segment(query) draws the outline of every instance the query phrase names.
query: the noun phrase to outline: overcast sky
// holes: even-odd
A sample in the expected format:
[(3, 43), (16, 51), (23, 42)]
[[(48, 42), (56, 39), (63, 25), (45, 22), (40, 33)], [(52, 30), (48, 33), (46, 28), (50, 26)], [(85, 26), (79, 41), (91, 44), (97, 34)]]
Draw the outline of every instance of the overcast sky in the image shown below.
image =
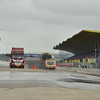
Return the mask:
[(1, 41), (0, 46), (1, 48), (0, 53), (10, 53), (12, 47), (24, 47), (26, 53), (43, 52), (59, 52), (55, 50), (53, 50), (53, 47), (62, 42), (66, 40), (79, 32), (84, 29), (93, 30), (99, 30), (100, 32), (100, 0), (0, 0), (0, 35)]

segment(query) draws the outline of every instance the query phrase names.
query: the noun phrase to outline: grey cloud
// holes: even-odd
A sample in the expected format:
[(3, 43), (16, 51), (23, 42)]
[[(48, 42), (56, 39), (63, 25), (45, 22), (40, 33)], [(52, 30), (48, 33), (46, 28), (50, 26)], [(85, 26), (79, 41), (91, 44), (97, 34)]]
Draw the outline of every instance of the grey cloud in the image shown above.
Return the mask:
[(60, 15), (62, 14), (63, 15), (76, 15), (74, 16), (81, 15), (79, 16), (83, 15), (81, 16), (85, 15), (89, 15), (98, 14), (98, 10), (100, 7), (99, 8), (99, 3), (100, 1), (98, 0), (74, 0), (76, 1), (70, 0), (31, 0), (33, 3), (34, 4), (38, 7), (36, 8), (39, 8), (43, 10), (46, 10), (50, 12), (56, 13)]
[(75, 34), (84, 29), (89, 29), (100, 30), (99, 25), (100, 21), (99, 16), (100, 18), (100, 10), (99, 12), (100, 6), (99, 8), (100, 1), (98, 0), (0, 0), (0, 26), (1, 30), (0, 32), (2, 40), (1, 43), (2, 52), (9, 52), (12, 46), (18, 46), (25, 47), (26, 52), (32, 52), (39, 51), (37, 52), (50, 51), (55, 51), (51, 48), (57, 44), (65, 40)]

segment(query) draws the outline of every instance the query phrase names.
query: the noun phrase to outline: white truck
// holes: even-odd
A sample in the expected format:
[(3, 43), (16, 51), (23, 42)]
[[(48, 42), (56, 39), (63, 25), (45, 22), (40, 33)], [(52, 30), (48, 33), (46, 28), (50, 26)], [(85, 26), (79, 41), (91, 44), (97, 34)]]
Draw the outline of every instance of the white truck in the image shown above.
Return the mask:
[(56, 60), (54, 59), (46, 59), (45, 62), (45, 66), (43, 66), (47, 69), (54, 69), (55, 71), (56, 65)]

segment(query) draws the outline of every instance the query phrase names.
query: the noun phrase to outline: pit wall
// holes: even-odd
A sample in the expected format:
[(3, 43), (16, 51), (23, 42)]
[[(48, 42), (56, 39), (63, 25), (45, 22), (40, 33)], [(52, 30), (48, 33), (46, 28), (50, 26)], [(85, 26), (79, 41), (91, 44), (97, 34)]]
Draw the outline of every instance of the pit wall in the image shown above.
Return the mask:
[[(100, 77), (100, 70), (98, 66), (99, 66), (99, 63), (98, 62), (92, 63), (86, 63), (80, 62), (82, 63), (66, 63), (64, 64), (63, 62), (63, 66), (61, 63), (60, 66), (57, 66), (56, 69), (61, 70), (71, 71), (76, 72), (82, 73), (95, 75), (99, 75)], [(68, 66), (68, 64), (69, 64), (69, 65)], [(66, 65), (67, 65), (67, 66), (66, 67)]]
[(99, 63), (97, 62), (93, 63), (73, 63), (74, 68), (75, 67), (82, 68), (91, 68), (98, 69), (99, 67)]
[(0, 69), (1, 67), (5, 67), (9, 66), (9, 62), (5, 61), (0, 61)]
[(77, 67), (82, 68), (97, 68), (95, 69), (99, 68), (99, 63), (97, 62), (93, 63), (95, 62), (89, 63), (85, 63), (82, 62), (78, 63), (57, 63), (58, 66), (64, 66), (71, 67), (75, 67), (79, 68)]
[(100, 76), (100, 69), (87, 68), (83, 68), (71, 67), (67, 67), (63, 66), (65, 67), (56, 67), (56, 70), (63, 70), (68, 71), (81, 73), (95, 75)]

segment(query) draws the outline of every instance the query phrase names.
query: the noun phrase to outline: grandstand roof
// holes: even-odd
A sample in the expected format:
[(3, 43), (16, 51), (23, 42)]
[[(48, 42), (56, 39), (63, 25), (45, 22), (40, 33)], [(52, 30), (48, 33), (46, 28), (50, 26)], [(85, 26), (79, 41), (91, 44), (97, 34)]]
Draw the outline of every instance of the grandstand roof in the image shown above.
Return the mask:
[(60, 50), (62, 50), (70, 52), (76, 54), (78, 54), (82, 52), (82, 53), (87, 52), (95, 51), (96, 50), (94, 49), (99, 50), (98, 46), (100, 46), (100, 41), (99, 43), (100, 39), (100, 31), (90, 30), (82, 30), (82, 31), (76, 34), (70, 38), (69, 37), (66, 41), (62, 41), (64, 42), (57, 44), (59, 45), (54, 46), (53, 49)]

